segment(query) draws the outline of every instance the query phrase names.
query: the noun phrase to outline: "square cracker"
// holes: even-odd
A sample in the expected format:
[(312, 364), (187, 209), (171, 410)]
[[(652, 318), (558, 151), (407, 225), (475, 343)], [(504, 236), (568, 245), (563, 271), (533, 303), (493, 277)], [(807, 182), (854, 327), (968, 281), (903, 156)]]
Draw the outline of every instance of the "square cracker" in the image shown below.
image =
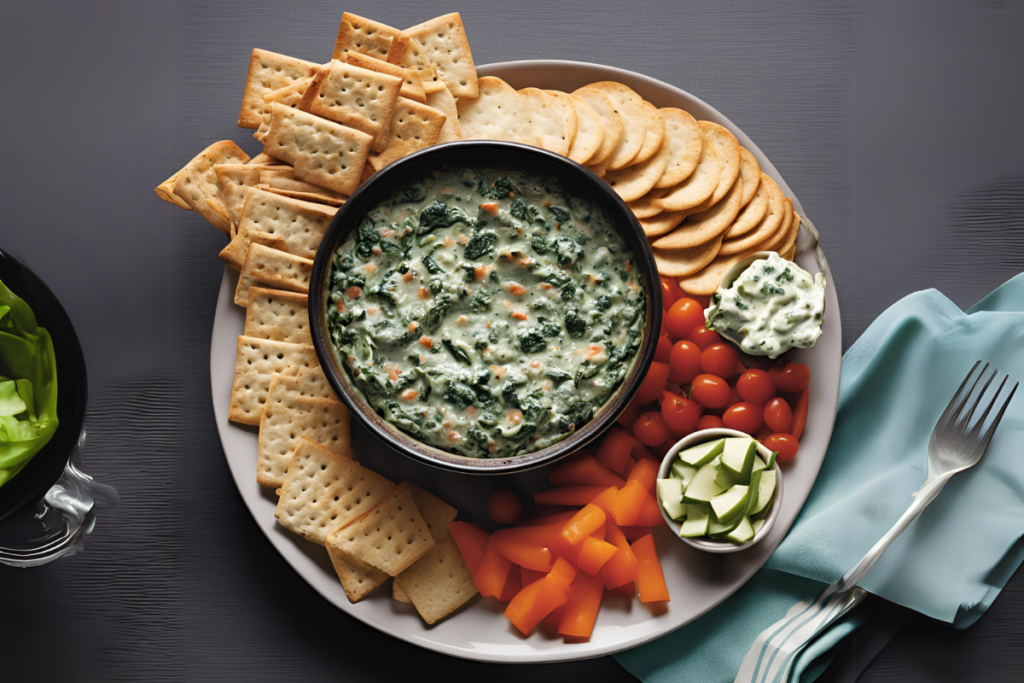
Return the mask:
[(272, 375), (290, 366), (314, 367), (319, 365), (313, 345), (280, 342), (243, 336), (238, 337), (236, 364), (228, 417), (230, 421), (252, 425), (259, 425)]
[(314, 77), (310, 76), (299, 80), (285, 87), (271, 92), (262, 97), (263, 105), (260, 125), (252, 136), (261, 142), (265, 142), (267, 133), (269, 130), (272, 119), (272, 104), (277, 103), (293, 108), (297, 106), (314, 81)]
[(412, 604), (412, 601), (401, 587), (400, 583), (397, 579), (392, 582), (392, 598), (398, 602), (408, 604)]
[(391, 122), (386, 147), (382, 153), (369, 156), (369, 162), (377, 171), (396, 160), (426, 147), (436, 144), (447, 117), (437, 110), (426, 105), (400, 97), (397, 102)]
[(308, 298), (306, 294), (255, 287), (251, 287), (248, 292), (244, 336), (261, 338), (292, 343), (311, 344), (307, 306)]
[(426, 104), (442, 113), (447, 117), (441, 129), (440, 134), (436, 142), (439, 144), (462, 139), (462, 134), (459, 120), (456, 100), (445, 86), (426, 96)]
[(186, 203), (181, 198), (174, 194), (173, 189), (179, 175), (180, 171), (174, 174), (154, 189), (159, 197), (165, 201), (173, 204), (188, 211), (192, 210), (190, 206)]
[(334, 400), (338, 398), (320, 366), (310, 367), (292, 366), (281, 372), (278, 381), (286, 386), (288, 393), (308, 398), (320, 398)]
[(314, 115), (276, 103), (272, 105), (273, 118), (266, 142), (265, 152), (293, 166), (296, 177), (345, 195), (350, 195), (359, 184), (372, 139), (370, 135)]
[(303, 435), (348, 457), (351, 453), (349, 412), (339, 400), (302, 395), (292, 389), (295, 381), (280, 374), (272, 377), (260, 423), (257, 462), (257, 483), (274, 488), (282, 486), (299, 437)]
[(295, 256), (255, 241), (249, 249), (238, 279), (234, 301), (238, 306), (248, 307), (248, 290), (254, 286), (307, 294), (314, 260)]
[(404, 57), (408, 43), (408, 37), (401, 31), (385, 24), (346, 12), (342, 16), (332, 57), (336, 60), (345, 61), (345, 53), (352, 52), (363, 54), (382, 60), (400, 63)]
[(414, 484), (410, 483), (413, 498), (420, 513), (427, 525), (428, 530), (436, 542), (442, 541), (449, 536), (448, 526), (454, 521), (457, 515), (457, 510), (436, 496)]
[(260, 172), (265, 170), (261, 167), (248, 164), (219, 164), (214, 167), (222, 202), (231, 221), (237, 226), (241, 211), (245, 201), (247, 188), (258, 186), (260, 178)]
[(385, 582), (390, 578), (387, 574), (375, 568), (359, 569), (348, 563), (344, 558), (344, 554), (338, 549), (327, 543), (328, 554), (345, 592), (350, 602), (356, 603)]
[(405, 30), (404, 33), (419, 43), (440, 78), (456, 98), (476, 98), (478, 95), (476, 70), (466, 33), (460, 14), (456, 12), (438, 17)]
[(229, 234), (232, 224), (221, 198), (214, 166), (220, 164), (246, 163), (249, 159), (248, 155), (231, 141), (220, 141), (205, 149), (178, 172), (173, 190), (174, 194), (225, 234)]
[(303, 60), (257, 48), (253, 48), (238, 122), (239, 126), (245, 128), (258, 128), (262, 120), (263, 112), (263, 96), (290, 85), (296, 81), (308, 77), (319, 65)]
[(374, 508), (347, 524), (337, 529), (328, 536), (327, 543), (341, 553), (346, 562), (364, 570), (372, 567), (394, 576), (406, 569), (436, 545), (415, 503), (410, 484), (404, 482)]
[(387, 140), (388, 128), (403, 81), (400, 77), (364, 68), (340, 61), (332, 61), (330, 67), (316, 77), (318, 88), (313, 97), (309, 98), (309, 112), (363, 132), (374, 137), (370, 148), (376, 151), (382, 151)]
[(241, 270), (252, 240), (251, 235), (257, 233), (268, 235), (278, 241), (274, 247), (294, 255), (309, 259), (314, 258), (323, 236), (338, 209), (320, 204), (294, 199), (251, 187), (247, 191), (235, 238), (221, 251), (220, 258), (237, 270)]
[(419, 560), (396, 577), (396, 581), (412, 602), (421, 616), (427, 624), (433, 624), (452, 613), (477, 594), (476, 585), (453, 538), (449, 537), (438, 543)]
[(349, 458), (303, 436), (299, 438), (287, 470), (287, 475), (280, 491), (275, 516), (284, 527), (312, 542), (324, 545), (330, 532), (368, 511), (397, 487), (393, 482), (361, 466)]
[(403, 82), (400, 92), (401, 96), (423, 103), (426, 103), (426, 93), (421, 79), (417, 72), (411, 69), (377, 59), (370, 56), (355, 52), (346, 52), (345, 61), (351, 65), (401, 78)]

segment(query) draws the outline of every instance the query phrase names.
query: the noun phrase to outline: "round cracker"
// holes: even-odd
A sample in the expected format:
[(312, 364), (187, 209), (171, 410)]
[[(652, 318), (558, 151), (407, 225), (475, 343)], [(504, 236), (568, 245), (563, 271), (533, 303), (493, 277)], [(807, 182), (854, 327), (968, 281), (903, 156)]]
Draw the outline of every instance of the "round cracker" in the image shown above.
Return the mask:
[(765, 215), (760, 224), (747, 234), (735, 239), (728, 239), (723, 242), (721, 255), (729, 255), (741, 252), (753, 247), (761, 245), (774, 238), (780, 231), (785, 215), (785, 199), (777, 185), (771, 178), (762, 173), (761, 182), (766, 185), (769, 193), (768, 208)]
[(494, 77), (483, 77), (478, 79), (479, 96), (475, 99), (461, 98), (457, 101), (458, 116), (463, 139), (476, 139), (503, 140), (538, 146), (538, 141), (532, 131), (526, 99), (518, 92), (501, 79)]
[(691, 175), (681, 183), (668, 189), (668, 192), (656, 203), (664, 210), (670, 211), (687, 209), (698, 205), (712, 197), (720, 181), (721, 175), (721, 166), (719, 154), (716, 147), (710, 144), (704, 144), (700, 155), (699, 162)]
[[(750, 202), (742, 208), (741, 212), (725, 234), (725, 239), (734, 239), (746, 234), (759, 225), (767, 213), (770, 195), (767, 184), (761, 181), (759, 176), (757, 190)], [(744, 184), (744, 194), (746, 194), (746, 188)], [(741, 176), (741, 180), (745, 181)]]
[(577, 96), (567, 94), (566, 96), (572, 104), (577, 117), (577, 124), (576, 135), (570, 148), (568, 156), (571, 160), (581, 164), (587, 163), (602, 146), (605, 134), (604, 124), (601, 118), (593, 108), (585, 101)]
[(566, 93), (556, 90), (548, 90), (544, 91), (552, 98), (552, 103), (562, 116), (566, 132), (566, 136), (569, 141), (570, 149), (576, 137), (578, 121), (578, 117), (572, 101)]
[(740, 167), (740, 146), (734, 135), (721, 125), (708, 121), (700, 121), (699, 123), (704, 134), (705, 144), (709, 143), (715, 146), (720, 155), (721, 171), (720, 179), (713, 195), (713, 203), (719, 202), (732, 187), (739, 175)]
[(601, 81), (584, 86), (587, 88), (604, 92), (613, 102), (623, 124), (623, 134), (608, 160), (610, 170), (618, 170), (638, 161), (636, 157), (644, 145), (650, 115), (644, 106), (644, 100), (629, 87), (615, 81)]
[(563, 116), (553, 103), (553, 98), (542, 90), (531, 87), (518, 90), (519, 94), (525, 99), (534, 136), (538, 139), (541, 147), (563, 156), (567, 155), (570, 145), (570, 141), (567, 136)]
[(759, 251), (773, 251), (780, 253), (786, 250), (789, 245), (789, 239), (791, 234), (795, 243), (796, 232), (799, 227), (799, 219), (794, 220), (794, 213), (791, 199), (784, 197), (785, 215), (780, 228), (773, 237), (757, 247)]
[(639, 199), (627, 204), (631, 210), (638, 219), (647, 218), (654, 216), (662, 212), (662, 209), (656, 205), (655, 200), (660, 199), (668, 190), (664, 189), (655, 188)]
[(668, 188), (683, 182), (693, 173), (698, 164), (704, 144), (703, 134), (697, 121), (686, 111), (675, 108), (660, 108), (665, 126), (665, 136), (670, 140), (670, 152), (668, 168), (656, 185), (657, 188)]
[(643, 101), (643, 106), (648, 115), (646, 132), (643, 145), (631, 165), (643, 163), (659, 153), (665, 138), (665, 123), (661, 112), (651, 103)]
[(691, 295), (704, 296), (710, 296), (716, 293), (720, 284), (722, 275), (735, 264), (756, 252), (756, 248), (736, 254), (725, 256), (720, 254), (700, 271), (679, 280), (679, 285), (684, 292)]
[(650, 191), (663, 173), (668, 163), (668, 146), (665, 142), (658, 153), (646, 161), (623, 169), (608, 172), (604, 177), (606, 181), (624, 201), (628, 202), (640, 199)]
[(730, 191), (722, 200), (707, 210), (690, 215), (683, 224), (672, 233), (654, 243), (659, 249), (677, 249), (688, 248), (703, 244), (723, 234), (731, 225), (740, 211), (740, 201), (742, 194), (742, 181), (738, 179)]
[(744, 148), (740, 147), (740, 177), (744, 183), (743, 188), (744, 190), (741, 202), (741, 207), (745, 207), (751, 201), (760, 185), (760, 171), (759, 164), (750, 152)]
[(618, 112), (614, 103), (607, 93), (591, 88), (581, 88), (571, 93), (586, 101), (601, 118), (604, 125), (604, 138), (600, 147), (589, 161), (590, 164), (598, 164), (611, 158), (623, 135), (624, 128), (622, 119)]
[(666, 234), (674, 229), (685, 219), (687, 215), (685, 211), (677, 212), (666, 212), (658, 214), (653, 217), (645, 219), (640, 219), (639, 221), (648, 239)]
[(713, 261), (717, 256), (722, 240), (721, 235), (706, 243), (689, 249), (672, 250), (652, 250), (659, 274), (672, 277), (684, 277), (689, 276), (699, 271)]

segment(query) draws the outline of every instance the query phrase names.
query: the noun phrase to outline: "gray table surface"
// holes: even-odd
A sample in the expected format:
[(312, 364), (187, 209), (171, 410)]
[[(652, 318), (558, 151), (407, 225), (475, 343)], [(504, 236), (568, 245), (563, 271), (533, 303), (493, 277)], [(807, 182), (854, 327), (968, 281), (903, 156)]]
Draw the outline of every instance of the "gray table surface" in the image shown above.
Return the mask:
[[(82, 340), (91, 376), (85, 469), (119, 488), (122, 504), (103, 516), (84, 553), (37, 570), (0, 569), (0, 635), (5, 680), (50, 679), (69, 674), (80, 680), (248, 679), (382, 680), (436, 671), (455, 678), (627, 680), (631, 677), (609, 658), (557, 666), (499, 667), (461, 662), (403, 644), (352, 620), (318, 597), (280, 558), (252, 522), (230, 478), (213, 423), (208, 374), (208, 346), (222, 264), (216, 256), (224, 237), (199, 218), (157, 200), (151, 189), (212, 140), (234, 139), (253, 154), (259, 147), (235, 122), (250, 50), (257, 46), (320, 62), (328, 57), (343, 9), (402, 27), (454, 9), (462, 12), (477, 63), (532, 58), (565, 58), (623, 66), (675, 84), (713, 104), (752, 137), (782, 173), (820, 230), (835, 277), (848, 346), (887, 305), (918, 288), (936, 287), (965, 307), (1024, 267), (1024, 97), (1019, 70), (1024, 64), (1024, 5), (1007, 2), (636, 2), (521, 0), (515, 3), (277, 1), (240, 2), (32, 2), (6, 5), (0, 27), (3, 157), (0, 167), (0, 243), (28, 260), (64, 301)], [(962, 634), (879, 603), (877, 627), (852, 639), (826, 680), (1023, 680), (1024, 576), (1018, 573), (983, 620)]]

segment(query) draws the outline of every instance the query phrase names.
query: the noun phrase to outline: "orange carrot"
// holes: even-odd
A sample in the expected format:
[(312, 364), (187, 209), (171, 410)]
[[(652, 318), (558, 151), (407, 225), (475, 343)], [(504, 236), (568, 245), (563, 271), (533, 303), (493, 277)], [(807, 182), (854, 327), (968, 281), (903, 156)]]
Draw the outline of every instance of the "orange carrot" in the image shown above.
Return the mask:
[(513, 565), (510, 569), (510, 571), (501, 595), (498, 599), (500, 602), (507, 603), (521, 590), (522, 586), (521, 570), (519, 566)]
[(594, 504), (588, 504), (566, 523), (561, 532), (562, 536), (571, 544), (575, 546), (605, 523), (606, 517), (604, 510)]
[(639, 481), (649, 493), (653, 493), (658, 472), (658, 465), (653, 460), (644, 458), (637, 461), (629, 472), (627, 479), (627, 484), (631, 481)]
[(502, 535), (502, 531), (498, 531), (491, 537), (491, 541), (497, 551), (514, 564), (539, 571), (549, 571), (551, 566), (551, 552), (547, 547), (520, 541), (509, 535)]
[(558, 627), (558, 632), (563, 635), (584, 638), (589, 638), (592, 632), (604, 593), (604, 579), (600, 576), (591, 576), (584, 572), (578, 572), (567, 593), (568, 601), (562, 609)]
[(637, 526), (653, 527), (658, 525), (664, 520), (661, 515), (660, 508), (654, 496), (648, 494), (642, 505), (640, 512), (635, 522)]
[(481, 210), (482, 209), (492, 216), (498, 216), (499, 206), (496, 202), (488, 202), (480, 205)]
[(625, 462), (629, 459), (637, 440), (625, 431), (613, 426), (605, 435), (595, 456), (596, 460), (612, 471), (619, 475), (625, 474)]
[(543, 579), (535, 581), (524, 588), (511, 600), (504, 614), (524, 635), (528, 635), (547, 615), (568, 601), (565, 592), (577, 574), (565, 560), (559, 560)]
[(621, 529), (610, 519), (606, 524), (606, 540), (617, 548), (618, 552), (607, 561), (603, 568), (606, 586), (610, 588), (614, 588), (628, 583), (632, 583), (636, 577), (638, 561)]
[(553, 469), (548, 476), (548, 481), (555, 486), (576, 486), (580, 485), (597, 486), (612, 486), (621, 487), (625, 486), (625, 481), (591, 456), (576, 460), (564, 462)]
[(634, 480), (627, 483), (617, 494), (612, 511), (612, 515), (616, 523), (620, 526), (629, 526), (635, 524), (645, 498), (650, 497), (644, 485), (639, 480)]
[(583, 571), (595, 577), (606, 563), (618, 552), (618, 548), (612, 544), (593, 537), (587, 537), (583, 543), (583, 548), (578, 559), (578, 567)]
[(593, 501), (597, 496), (605, 491), (609, 487), (603, 486), (571, 486), (560, 488), (556, 488), (538, 492), (534, 494), (534, 500), (538, 505), (543, 504), (569, 506), (583, 506)]
[(606, 513), (606, 515), (611, 515), (613, 505), (618, 492), (617, 488), (613, 486), (605, 488), (605, 489), (589, 502), (603, 509)]
[(670, 599), (662, 568), (658, 559), (653, 535), (649, 534), (634, 542), (631, 547), (639, 562), (637, 570), (637, 586), (641, 602), (669, 601)]
[(554, 564), (548, 576), (556, 585), (559, 589), (564, 591), (568, 588), (576, 574), (576, 570), (568, 561), (563, 558), (559, 558)]
[(481, 595), (485, 596), (498, 597), (502, 594), (511, 566), (511, 562), (498, 552), (492, 539), (488, 544), (484, 555), (474, 576), (474, 580)]
[(457, 521), (449, 524), (449, 530), (471, 574), (475, 574), (485, 553), (489, 540), (488, 534), (482, 530), (470, 524)]

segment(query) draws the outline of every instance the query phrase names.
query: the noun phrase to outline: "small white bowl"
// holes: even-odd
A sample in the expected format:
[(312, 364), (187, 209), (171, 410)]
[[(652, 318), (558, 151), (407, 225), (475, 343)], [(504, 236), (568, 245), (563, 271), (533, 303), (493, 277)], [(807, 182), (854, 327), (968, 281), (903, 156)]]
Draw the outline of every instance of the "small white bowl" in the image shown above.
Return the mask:
[[(680, 524), (669, 517), (658, 496), (658, 503), (661, 514), (665, 522), (677, 538), (693, 547), (709, 553), (720, 554), (734, 553), (750, 547), (762, 540), (771, 530), (777, 519), (783, 494), (783, 482), (781, 470), (777, 461), (773, 468), (776, 473), (776, 488), (774, 497), (762, 526), (751, 540), (745, 543), (737, 544), (727, 540), (721, 541), (705, 537), (687, 538), (679, 536)], [(680, 451), (707, 441), (725, 437), (748, 437), (749, 435), (739, 431), (726, 428), (714, 428), (695, 432), (683, 438), (670, 449), (664, 458), (658, 473), (658, 479), (669, 478), (672, 464), (677, 458)], [(772, 452), (758, 442), (757, 453), (766, 462)]]

